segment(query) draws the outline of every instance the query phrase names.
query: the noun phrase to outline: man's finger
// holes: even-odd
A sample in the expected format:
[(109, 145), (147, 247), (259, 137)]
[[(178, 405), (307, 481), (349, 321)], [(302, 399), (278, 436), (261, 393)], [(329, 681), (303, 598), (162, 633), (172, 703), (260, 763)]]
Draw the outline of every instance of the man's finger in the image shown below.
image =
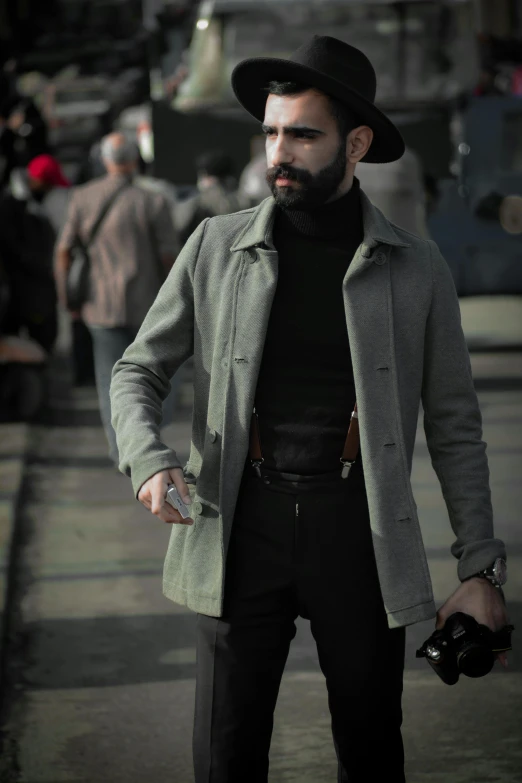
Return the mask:
[(154, 477), (154, 481), (151, 488), (151, 510), (154, 515), (159, 515), (163, 506), (165, 505), (165, 499), (168, 486), (168, 482), (169, 476), (167, 471), (163, 471)]
[(191, 499), (188, 487), (183, 477), (183, 474), (181, 470), (170, 471), (170, 475), (177, 490), (184, 503), (188, 505), (192, 502)]
[(163, 506), (160, 512), (157, 516), (165, 523), (175, 523), (189, 525), (189, 526), (193, 524), (193, 520), (189, 518), (183, 519), (177, 510), (173, 508), (170, 504), (166, 503)]

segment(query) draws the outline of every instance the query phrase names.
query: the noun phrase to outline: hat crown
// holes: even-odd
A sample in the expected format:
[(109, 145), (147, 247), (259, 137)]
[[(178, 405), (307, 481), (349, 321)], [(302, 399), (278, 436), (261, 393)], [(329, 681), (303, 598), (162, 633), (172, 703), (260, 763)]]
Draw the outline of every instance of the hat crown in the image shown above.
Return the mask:
[(293, 53), (289, 60), (324, 73), (355, 90), (367, 100), (373, 103), (375, 99), (376, 89), (376, 75), (372, 64), (362, 51), (338, 39), (328, 36), (315, 35)]

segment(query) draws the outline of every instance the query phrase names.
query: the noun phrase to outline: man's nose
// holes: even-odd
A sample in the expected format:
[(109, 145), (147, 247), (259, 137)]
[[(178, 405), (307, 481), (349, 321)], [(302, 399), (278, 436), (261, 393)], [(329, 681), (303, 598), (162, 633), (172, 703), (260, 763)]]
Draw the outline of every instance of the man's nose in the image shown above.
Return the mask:
[(268, 163), (269, 167), (277, 167), (286, 164), (291, 164), (293, 161), (293, 155), (287, 141), (282, 134), (276, 140), (271, 143), (267, 151), (268, 155)]

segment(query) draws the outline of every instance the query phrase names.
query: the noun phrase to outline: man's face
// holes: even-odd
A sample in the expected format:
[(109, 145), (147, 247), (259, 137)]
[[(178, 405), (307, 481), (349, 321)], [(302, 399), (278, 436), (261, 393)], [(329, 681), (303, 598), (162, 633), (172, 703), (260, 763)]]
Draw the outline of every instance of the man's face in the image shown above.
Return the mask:
[(266, 105), (264, 121), (262, 128), (266, 138), (267, 180), (277, 204), (288, 209), (310, 209), (325, 203), (335, 196), (347, 173), (346, 140), (340, 138), (337, 123), (331, 112), (327, 96), (312, 89), (298, 95), (290, 96), (269, 95)]

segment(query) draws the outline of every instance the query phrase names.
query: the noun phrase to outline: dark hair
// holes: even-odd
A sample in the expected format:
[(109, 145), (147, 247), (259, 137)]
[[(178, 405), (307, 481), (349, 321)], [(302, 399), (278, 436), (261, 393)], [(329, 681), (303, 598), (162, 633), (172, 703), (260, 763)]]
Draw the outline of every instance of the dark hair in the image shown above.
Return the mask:
[[(346, 138), (351, 131), (360, 124), (355, 116), (347, 106), (340, 101), (328, 95), (327, 96), (330, 107), (331, 113), (337, 124), (341, 138)], [(298, 95), (311, 89), (316, 89), (311, 86), (291, 81), (271, 81), (268, 86), (267, 93), (280, 96), (293, 95)]]
[(198, 173), (215, 177), (219, 179), (225, 179), (234, 175), (234, 163), (230, 157), (220, 150), (216, 150), (206, 152), (197, 157), (195, 162), (196, 168)]

